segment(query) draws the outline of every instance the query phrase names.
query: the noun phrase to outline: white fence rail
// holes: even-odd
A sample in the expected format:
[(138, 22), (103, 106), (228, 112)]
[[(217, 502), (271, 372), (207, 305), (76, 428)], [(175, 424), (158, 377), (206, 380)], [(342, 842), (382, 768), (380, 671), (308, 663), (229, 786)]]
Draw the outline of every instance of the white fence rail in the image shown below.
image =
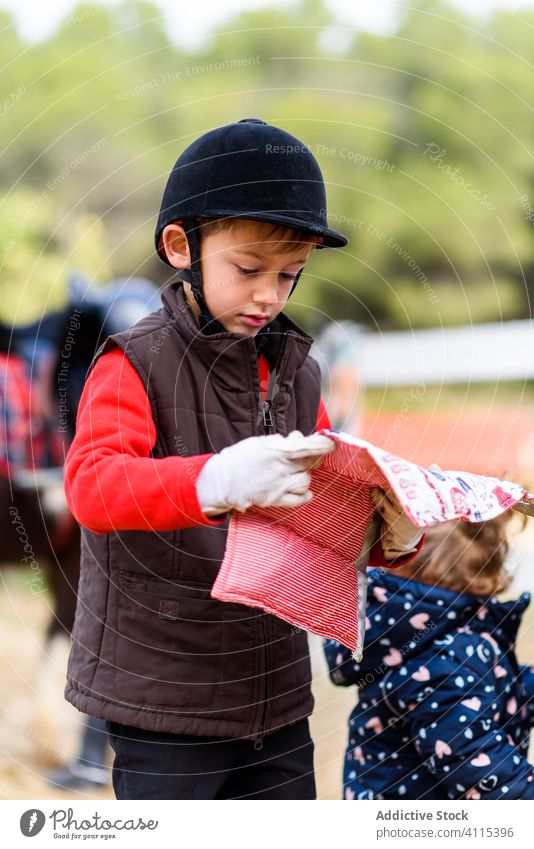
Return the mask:
[(462, 382), (496, 382), (514, 380), (534, 379), (534, 320), (521, 320), (460, 327), (377, 334), (369, 332), (361, 334), (358, 350), (354, 352), (357, 358), (364, 384), (368, 386), (382, 386), (405, 385), (416, 383), (431, 384)]

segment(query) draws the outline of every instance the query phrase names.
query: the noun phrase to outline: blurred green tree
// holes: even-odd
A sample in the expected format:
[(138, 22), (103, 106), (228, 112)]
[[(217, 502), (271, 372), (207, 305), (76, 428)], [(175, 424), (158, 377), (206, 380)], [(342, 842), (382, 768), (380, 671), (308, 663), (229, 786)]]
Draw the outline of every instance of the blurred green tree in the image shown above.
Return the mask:
[(153, 254), (152, 233), (166, 177), (179, 152), (199, 134), (216, 125), (253, 115), (278, 124), (302, 139), (316, 153), (327, 182), (330, 223), (348, 234), (351, 245), (344, 251), (317, 251), (289, 307), (297, 320), (316, 327), (322, 316), (356, 319), (379, 328), (426, 326), (529, 316), (534, 284), (534, 165), (530, 142), (533, 126), (534, 12), (511, 15), (501, 11), (481, 20), (440, 0), (418, 0), (403, 9), (393, 34), (358, 32), (337, 19), (323, 0), (301, 0), (287, 6), (242, 12), (218, 26), (195, 51), (170, 37), (158, 6), (136, 0), (107, 6), (79, 4), (50, 37), (34, 45), (23, 41), (7, 12), (1, 12), (0, 44), (3, 60), (0, 102), (0, 221), (3, 225), (2, 290), (31, 291), (32, 310), (61, 296), (68, 269), (77, 263), (77, 223), (89, 214), (106, 231), (107, 255), (95, 247), (94, 275), (101, 280), (113, 274), (145, 274), (161, 284), (169, 276)]

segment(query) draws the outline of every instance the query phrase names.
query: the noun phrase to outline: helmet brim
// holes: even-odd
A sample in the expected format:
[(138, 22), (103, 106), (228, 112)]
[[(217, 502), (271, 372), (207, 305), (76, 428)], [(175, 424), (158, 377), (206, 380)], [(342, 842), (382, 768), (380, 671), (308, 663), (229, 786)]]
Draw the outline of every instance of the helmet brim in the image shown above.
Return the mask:
[(283, 212), (257, 212), (251, 211), (219, 210), (205, 209), (201, 215), (206, 218), (224, 218), (233, 217), (243, 219), (269, 222), (307, 231), (315, 235), (322, 236), (323, 240), (322, 244), (317, 245), (318, 248), (330, 247), (335, 248), (340, 247), (344, 247), (349, 243), (349, 239), (344, 235), (334, 230), (311, 225), (308, 220), (294, 216), (290, 216)]
[[(205, 209), (199, 222), (200, 228), (202, 219), (235, 218), (267, 222), (307, 231), (314, 235), (322, 236), (322, 243), (316, 245), (317, 249), (324, 248), (344, 248), (349, 242), (349, 238), (335, 230), (310, 225), (309, 221), (288, 215), (284, 213), (269, 212), (239, 211), (224, 209)], [(159, 256), (166, 264), (170, 265), (161, 244), (161, 233), (159, 232), (156, 247)]]

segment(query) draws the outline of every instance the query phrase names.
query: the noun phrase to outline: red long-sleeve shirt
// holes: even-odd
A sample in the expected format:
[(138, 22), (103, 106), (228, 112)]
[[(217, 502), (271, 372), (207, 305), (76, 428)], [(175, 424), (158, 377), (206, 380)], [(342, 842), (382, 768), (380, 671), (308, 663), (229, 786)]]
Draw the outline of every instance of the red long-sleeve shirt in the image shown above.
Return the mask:
[[(77, 414), (76, 433), (66, 458), (64, 471), (65, 491), (70, 510), (79, 523), (99, 535), (117, 530), (164, 531), (195, 526), (221, 524), (225, 518), (212, 519), (204, 514), (198, 499), (196, 482), (202, 466), (213, 454), (152, 458), (150, 453), (156, 442), (156, 430), (148, 397), (141, 379), (121, 349), (115, 348), (99, 358), (89, 376), (83, 390)], [(260, 388), (265, 398), (269, 377), (269, 368), (265, 357), (259, 356)], [(372, 565), (392, 568), (392, 564), (384, 559), (381, 547), (378, 542), (371, 551)], [(316, 429), (332, 427), (322, 400), (319, 407)], [(403, 563), (411, 559), (411, 555), (403, 559)]]
[[(65, 462), (65, 492), (70, 509), (79, 523), (99, 534), (122, 529), (135, 530), (162, 531), (191, 526), (221, 524), (224, 517), (214, 521), (204, 514), (197, 498), (196, 483), (199, 472), (212, 453), (186, 457), (174, 456), (156, 459), (149, 456), (156, 441), (156, 431), (147, 394), (139, 375), (120, 349), (116, 348), (99, 357), (83, 389), (77, 416), (76, 433)], [(265, 397), (270, 371), (266, 360), (263, 356), (259, 358), (260, 386)], [(316, 429), (332, 426), (321, 400)]]

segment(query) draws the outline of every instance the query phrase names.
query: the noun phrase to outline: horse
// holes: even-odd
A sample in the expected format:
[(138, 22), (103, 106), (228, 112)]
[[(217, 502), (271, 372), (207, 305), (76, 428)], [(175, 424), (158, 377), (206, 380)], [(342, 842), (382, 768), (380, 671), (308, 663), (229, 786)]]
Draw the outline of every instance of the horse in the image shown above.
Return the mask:
[[(129, 328), (145, 315), (161, 307), (158, 288), (144, 278), (119, 278), (104, 286), (97, 286), (81, 274), (73, 273), (68, 282), (68, 294), (65, 306), (32, 323), (10, 327), (0, 322), (0, 364), (3, 368), (2, 394), (4, 427), (3, 456), (0, 461), (0, 569), (23, 567), (27, 570), (26, 582), (31, 593), (51, 598), (51, 613), (45, 636), (44, 654), (48, 665), (58, 639), (69, 638), (74, 623), (79, 575), (80, 528), (68, 508), (63, 487), (63, 463), (75, 433), (77, 411), (88, 369), (95, 352), (108, 335)], [(95, 732), (103, 729), (90, 718), (88, 722), (82, 751), (94, 748)], [(50, 752), (38, 752), (41, 760), (50, 762)], [(43, 681), (47, 680), (49, 672), (43, 671)], [(95, 784), (101, 783), (95, 773)]]

